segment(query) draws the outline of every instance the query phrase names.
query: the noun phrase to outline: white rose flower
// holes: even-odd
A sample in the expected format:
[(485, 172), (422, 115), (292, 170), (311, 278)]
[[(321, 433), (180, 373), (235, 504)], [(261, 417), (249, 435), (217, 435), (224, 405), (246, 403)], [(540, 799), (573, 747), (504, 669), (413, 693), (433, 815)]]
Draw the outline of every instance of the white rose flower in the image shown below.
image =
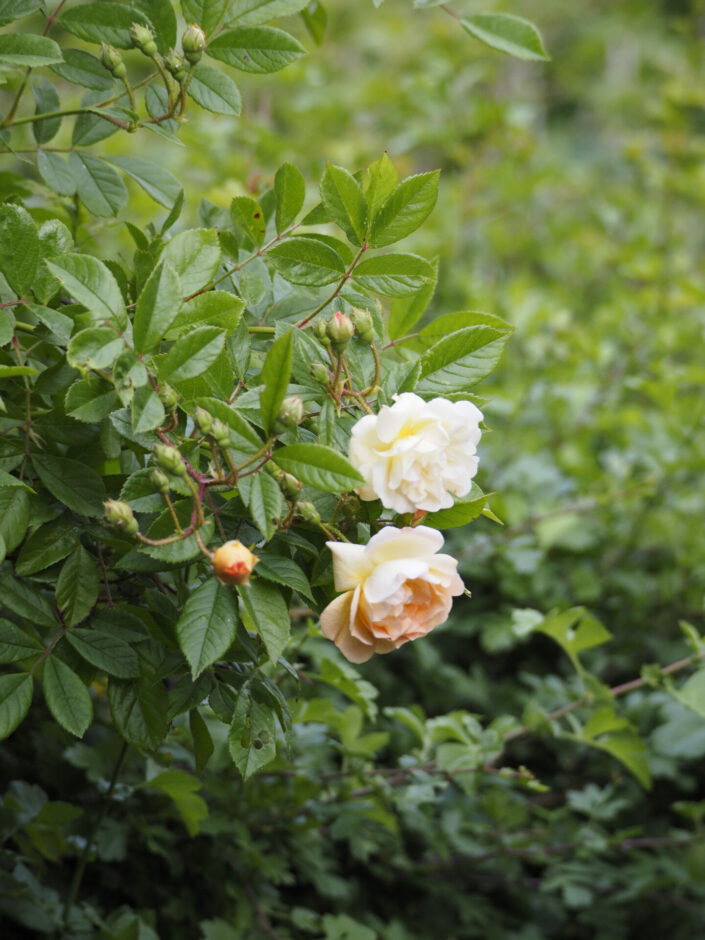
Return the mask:
[(339, 542), (326, 543), (332, 552), (336, 590), (344, 592), (327, 606), (321, 614), (320, 623), (324, 635), (333, 641), (347, 659), (355, 664), (365, 662), (375, 653), (387, 653), (410, 641), (426, 635), (435, 627), (446, 621), (452, 606), (452, 598), (463, 593), (464, 585), (457, 572), (457, 560), (448, 555), (437, 553), (445, 541), (438, 531), (425, 526), (398, 528), (388, 526), (372, 537), (366, 546)]
[(453, 496), (462, 497), (469, 493), (478, 465), (476, 450), (481, 434), (479, 424), (484, 416), (475, 405), (467, 401), (451, 402), (440, 397), (427, 402), (412, 392), (397, 395), (392, 406), (383, 406), (377, 415), (366, 415), (353, 426), (349, 449), (349, 459), (365, 479), (366, 484), (357, 491), (363, 500), (380, 499), (385, 507), (403, 513), (423, 510), (432, 512), (453, 506)]

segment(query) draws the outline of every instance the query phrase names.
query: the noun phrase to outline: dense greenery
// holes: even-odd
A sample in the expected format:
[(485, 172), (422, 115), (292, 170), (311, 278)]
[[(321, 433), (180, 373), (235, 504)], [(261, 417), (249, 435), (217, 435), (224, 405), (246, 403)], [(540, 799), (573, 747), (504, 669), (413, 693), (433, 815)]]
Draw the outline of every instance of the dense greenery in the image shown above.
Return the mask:
[[(493, 938), (697, 936), (705, 903), (705, 740), (703, 468), (702, 155), (705, 107), (701, 78), (702, 3), (528, 0), (523, 5), (377, 1), (207, 0), (58, 3), (0, 0), (0, 397), (0, 793), (0, 917), (13, 937), (394, 940)], [(390, 655), (352, 666), (321, 633), (318, 616), (336, 595), (327, 540), (365, 543), (383, 525), (419, 523), (442, 530), (472, 597), (457, 597), (449, 622)], [(451, 508), (416, 518), (355, 497), (359, 473), (345, 457), (354, 421), (410, 391), (480, 404), (485, 416), (477, 486)], [(212, 576), (212, 552), (236, 537), (260, 556), (249, 585), (223, 586)]]

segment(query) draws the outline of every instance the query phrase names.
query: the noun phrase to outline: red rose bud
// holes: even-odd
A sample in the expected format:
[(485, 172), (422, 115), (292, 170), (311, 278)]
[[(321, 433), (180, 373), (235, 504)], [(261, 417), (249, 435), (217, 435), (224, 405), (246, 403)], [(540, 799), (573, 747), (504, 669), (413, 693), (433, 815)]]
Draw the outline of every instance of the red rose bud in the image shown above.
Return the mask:
[(231, 540), (222, 545), (214, 554), (212, 562), (214, 574), (222, 584), (235, 585), (247, 584), (251, 573), (258, 560), (258, 558), (238, 540)]
[(182, 37), (182, 48), (185, 57), (191, 65), (196, 65), (201, 58), (203, 52), (206, 47), (206, 38), (203, 30), (197, 25), (191, 24), (185, 30)]
[(127, 535), (133, 535), (137, 533), (139, 529), (137, 521), (134, 517), (132, 509), (126, 501), (110, 499), (103, 503), (105, 520), (110, 526), (123, 532)]
[(150, 472), (150, 482), (157, 491), (161, 493), (167, 493), (170, 486), (168, 476), (163, 470), (157, 467)]
[(351, 317), (356, 334), (361, 340), (369, 345), (373, 343), (375, 338), (372, 315), (368, 310), (359, 308), (353, 308), (351, 312)]
[(187, 471), (179, 452), (175, 447), (163, 444), (157, 444), (154, 449), (154, 457), (158, 465), (167, 472), (185, 478), (187, 475)]
[(129, 33), (134, 47), (137, 48), (148, 57), (152, 58), (157, 54), (157, 49), (152, 32), (150, 28), (139, 23), (133, 22), (129, 28)]
[(176, 81), (181, 82), (185, 79), (187, 72), (186, 62), (184, 57), (172, 49), (164, 58), (164, 64), (166, 68)]
[(354, 335), (354, 328), (350, 319), (340, 311), (337, 311), (328, 322), (326, 330), (329, 339), (333, 349), (337, 353), (342, 353)]
[(126, 68), (119, 51), (111, 45), (103, 42), (101, 48), (100, 60), (102, 65), (116, 78), (121, 79), (125, 77), (126, 73)]
[(297, 396), (284, 399), (275, 420), (273, 427), (274, 433), (279, 434), (283, 433), (287, 430), (297, 427), (302, 422), (304, 415), (304, 410), (303, 401)]

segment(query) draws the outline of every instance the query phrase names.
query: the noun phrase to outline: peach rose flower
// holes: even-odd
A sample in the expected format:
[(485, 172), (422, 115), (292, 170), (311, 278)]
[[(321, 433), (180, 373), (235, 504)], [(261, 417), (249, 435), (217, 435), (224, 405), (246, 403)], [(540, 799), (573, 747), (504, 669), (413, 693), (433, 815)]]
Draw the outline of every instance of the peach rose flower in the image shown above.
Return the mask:
[(374, 653), (387, 653), (410, 641), (426, 635), (435, 627), (446, 621), (452, 606), (452, 598), (463, 593), (464, 585), (457, 572), (457, 561), (449, 555), (437, 553), (445, 543), (439, 531), (424, 526), (399, 528), (388, 526), (371, 538), (366, 546), (339, 542), (327, 542), (332, 553), (336, 590), (344, 592), (326, 607), (319, 618), (324, 636), (332, 640), (350, 662), (361, 663), (369, 660)]
[(467, 401), (452, 402), (440, 397), (427, 402), (413, 392), (395, 396), (394, 405), (382, 407), (377, 415), (365, 415), (353, 426), (348, 457), (367, 483), (356, 491), (365, 500), (380, 499), (385, 507), (402, 514), (422, 510), (433, 512), (451, 507), (455, 497), (467, 496), (478, 467), (476, 448), (481, 436), (480, 422), (484, 416), (475, 405)]

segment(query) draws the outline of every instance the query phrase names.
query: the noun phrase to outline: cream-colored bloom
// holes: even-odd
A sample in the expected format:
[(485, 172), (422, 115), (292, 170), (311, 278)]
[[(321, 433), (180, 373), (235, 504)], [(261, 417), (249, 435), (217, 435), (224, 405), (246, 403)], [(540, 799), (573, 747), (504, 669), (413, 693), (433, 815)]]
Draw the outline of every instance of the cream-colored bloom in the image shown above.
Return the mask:
[(393, 406), (383, 406), (377, 415), (366, 415), (353, 426), (349, 449), (349, 459), (365, 479), (366, 484), (357, 491), (363, 500), (380, 499), (385, 507), (400, 513), (422, 510), (434, 512), (453, 505), (453, 497), (464, 497), (470, 490), (478, 465), (476, 450), (481, 434), (479, 424), (483, 416), (475, 405), (466, 401), (452, 402), (439, 397), (427, 402), (412, 392), (396, 396)]
[(336, 590), (344, 592), (326, 607), (320, 617), (321, 628), (325, 636), (332, 640), (348, 660), (355, 663), (365, 662), (375, 653), (387, 653), (414, 639), (424, 636), (448, 618), (453, 597), (463, 593), (464, 585), (457, 572), (457, 561), (449, 555), (437, 553), (443, 545), (443, 536), (437, 531), (425, 526), (398, 528), (388, 526), (371, 538), (366, 546), (337, 542), (326, 543), (332, 552)]

